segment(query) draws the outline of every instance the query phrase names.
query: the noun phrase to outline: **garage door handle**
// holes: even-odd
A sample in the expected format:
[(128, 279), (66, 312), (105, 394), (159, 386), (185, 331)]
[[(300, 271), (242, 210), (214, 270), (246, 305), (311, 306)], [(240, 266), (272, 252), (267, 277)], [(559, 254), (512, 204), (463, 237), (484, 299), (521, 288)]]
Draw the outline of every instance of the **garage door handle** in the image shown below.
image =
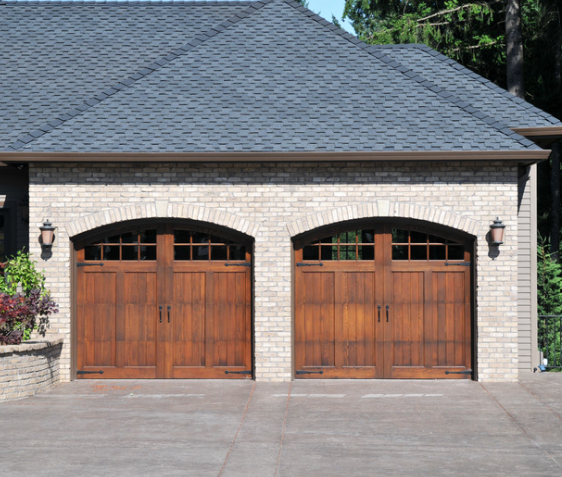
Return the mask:
[(389, 305), (386, 305), (386, 321), (388, 324), (389, 320)]
[(381, 320), (381, 305), (378, 305), (378, 322), (382, 321)]
[(168, 323), (170, 323), (170, 314), (171, 306), (169, 306), (168, 305), (167, 310)]
[(160, 306), (159, 307), (159, 322), (162, 323), (162, 308), (164, 307)]

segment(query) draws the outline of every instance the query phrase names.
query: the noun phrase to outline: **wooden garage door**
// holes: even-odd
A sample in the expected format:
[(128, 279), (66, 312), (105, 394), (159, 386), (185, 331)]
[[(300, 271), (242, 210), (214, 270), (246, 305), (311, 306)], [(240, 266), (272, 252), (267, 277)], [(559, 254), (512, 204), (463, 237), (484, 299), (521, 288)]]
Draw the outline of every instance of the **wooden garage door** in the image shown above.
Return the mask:
[(250, 244), (244, 238), (226, 236), (213, 231), (162, 224), (155, 227), (146, 227), (113, 232), (77, 245), (77, 362), (78, 378), (251, 378), (251, 266)]
[(350, 231), (327, 234), (319, 239), (305, 240), (295, 244), (296, 279), (295, 284), (295, 355), (296, 377), (305, 378), (470, 378), (472, 341), (470, 242), (458, 237), (445, 236), (411, 226), (398, 228), (387, 225), (362, 224)]

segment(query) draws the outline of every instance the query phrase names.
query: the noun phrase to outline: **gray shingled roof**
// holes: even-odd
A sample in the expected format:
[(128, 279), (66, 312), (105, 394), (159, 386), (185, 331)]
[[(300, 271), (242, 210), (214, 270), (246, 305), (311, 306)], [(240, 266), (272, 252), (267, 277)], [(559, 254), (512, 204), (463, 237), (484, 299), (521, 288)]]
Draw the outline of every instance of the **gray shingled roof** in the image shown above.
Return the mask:
[(169, 53), (223, 20), (247, 9), (249, 2), (201, 2), (157, 4), (145, 2), (92, 3), (54, 2), (4, 2), (0, 0), (0, 83), (2, 90), (0, 97), (0, 149), (15, 141), (22, 134), (33, 131), (79, 105), (84, 101)]
[[(458, 96), (451, 89), (452, 80), (438, 83), (440, 60), (420, 49), (405, 49), (407, 62), (398, 62), (393, 50), (366, 45), (290, 0), (273, 0), (262, 2), (192, 2), (167, 4), (79, 3), (33, 3), (11, 2), (0, 6), (0, 31), (7, 34), (7, 47), (0, 51), (0, 62), (9, 66), (0, 73), (0, 84), (8, 86), (0, 100), (0, 151), (132, 152), (305, 151), (402, 151), (526, 150), (537, 146), (507, 128), (515, 102), (505, 100), (503, 93), (487, 86), (471, 96), (467, 85)], [(424, 75), (420, 52), (428, 56), (428, 75)], [(490, 97), (479, 104), (474, 103), (479, 93)], [(502, 110), (503, 117), (495, 113), (494, 103)], [(478, 81), (461, 71), (460, 77)]]
[(457, 97), (514, 128), (562, 126), (559, 120), (529, 103), (509, 93), (505, 90), (453, 60), (425, 45), (415, 44), (407, 45), (378, 45), (385, 54), (423, 76), (435, 84), (449, 91)]

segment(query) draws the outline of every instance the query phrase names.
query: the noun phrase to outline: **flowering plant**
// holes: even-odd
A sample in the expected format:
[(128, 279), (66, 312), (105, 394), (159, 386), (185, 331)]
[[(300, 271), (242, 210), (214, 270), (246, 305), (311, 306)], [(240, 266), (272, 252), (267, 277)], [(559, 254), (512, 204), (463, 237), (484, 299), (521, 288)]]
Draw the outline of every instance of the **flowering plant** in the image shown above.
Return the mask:
[(35, 262), (31, 261), (29, 255), (20, 251), (17, 256), (0, 265), (0, 345), (17, 344), (29, 339), (32, 331), (36, 329), (44, 333), (47, 325), (49, 315), (58, 312), (57, 306), (51, 299), (48, 292), (44, 287), (45, 278), (43, 273), (35, 269)]
[(23, 340), (29, 339), (32, 330), (36, 328), (36, 325), (44, 326), (49, 315), (58, 312), (55, 304), (48, 295), (42, 296), (39, 289), (34, 289), (26, 296), (19, 293), (14, 295), (8, 295), (0, 292), (0, 345), (13, 344), (19, 344)]

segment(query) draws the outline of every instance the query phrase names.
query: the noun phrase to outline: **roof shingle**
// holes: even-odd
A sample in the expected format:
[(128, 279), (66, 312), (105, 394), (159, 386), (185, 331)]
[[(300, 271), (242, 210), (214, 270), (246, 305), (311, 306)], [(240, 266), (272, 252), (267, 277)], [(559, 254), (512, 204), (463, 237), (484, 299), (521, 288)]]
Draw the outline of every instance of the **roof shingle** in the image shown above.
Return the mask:
[[(1, 16), (0, 25), (10, 32), (7, 48), (0, 53), (0, 60), (9, 66), (0, 79), (9, 87), (0, 104), (0, 150), (91, 152), (217, 152), (221, 151), (286, 152), (525, 150), (537, 147), (506, 127), (513, 111), (531, 110), (540, 126), (552, 119), (508, 98), (485, 84), (456, 69), (424, 48), (369, 47), (290, 1), (274, 0), (263, 2), (192, 2), (167, 4), (135, 3), (73, 4), (7, 3), (8, 16)], [(452, 87), (455, 75), (464, 83), (457, 93)], [(51, 28), (46, 32), (41, 29), (49, 18)], [(33, 41), (44, 33), (41, 47)], [(503, 111), (497, 115), (494, 105)], [(448, 73), (440, 80), (443, 69)], [(487, 97), (478, 102), (479, 94)]]

